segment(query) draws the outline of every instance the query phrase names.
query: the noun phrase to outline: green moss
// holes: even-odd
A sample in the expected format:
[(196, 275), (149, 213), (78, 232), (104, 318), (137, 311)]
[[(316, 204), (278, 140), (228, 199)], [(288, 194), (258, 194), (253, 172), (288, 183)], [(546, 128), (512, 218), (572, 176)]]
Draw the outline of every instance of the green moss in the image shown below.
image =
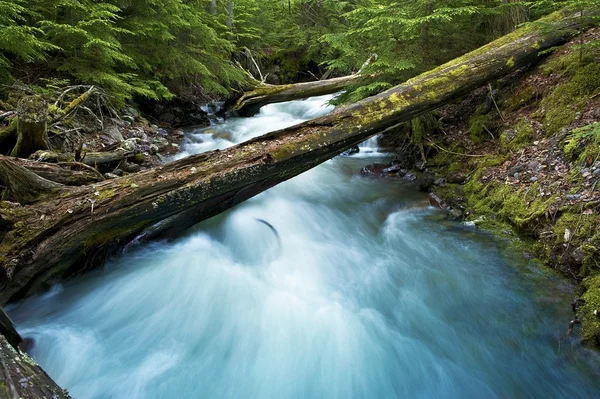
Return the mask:
[(469, 133), (470, 137), (474, 143), (478, 144), (482, 143), (491, 138), (491, 132), (493, 128), (493, 119), (491, 115), (489, 114), (480, 115), (476, 114), (471, 117), (469, 124)]
[(525, 147), (529, 145), (532, 141), (535, 135), (535, 132), (530, 122), (523, 118), (517, 125), (514, 130), (514, 137), (509, 134), (510, 131), (506, 131), (501, 135), (500, 140), (501, 147), (506, 150), (517, 150)]
[(592, 63), (578, 69), (570, 80), (557, 86), (552, 92), (542, 100), (538, 114), (543, 120), (546, 131), (550, 134), (554, 134), (567, 127), (576, 119), (578, 113), (585, 107), (589, 100), (591, 95), (600, 90), (600, 64)]
[(585, 302), (580, 311), (580, 315), (582, 319), (581, 330), (584, 341), (590, 343), (595, 343), (596, 345), (600, 345), (600, 317), (594, 314), (594, 310), (600, 312), (600, 275), (595, 275), (584, 280), (582, 284), (586, 291), (582, 296), (582, 298)]
[(505, 100), (502, 106), (504, 110), (509, 111), (515, 111), (522, 108), (537, 105), (539, 102), (539, 94), (536, 88), (528, 85), (514, 93), (509, 98)]
[(494, 214), (500, 221), (507, 222), (519, 230), (524, 231), (528, 230), (538, 219), (545, 217), (548, 209), (551, 204), (555, 202), (555, 197), (546, 198), (539, 195), (539, 187), (537, 183), (528, 188), (523, 188), (515, 191), (513, 186), (506, 184), (498, 184), (496, 183), (484, 184), (479, 181), (485, 168), (480, 168), (473, 177), (464, 187), (464, 191), (469, 203), (477, 214), (484, 215)]

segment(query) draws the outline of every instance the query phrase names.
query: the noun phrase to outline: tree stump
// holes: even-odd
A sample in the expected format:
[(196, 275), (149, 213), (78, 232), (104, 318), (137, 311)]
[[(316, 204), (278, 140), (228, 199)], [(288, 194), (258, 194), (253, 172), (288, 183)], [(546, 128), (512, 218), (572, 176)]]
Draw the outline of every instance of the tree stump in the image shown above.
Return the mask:
[(40, 96), (29, 96), (22, 99), (17, 106), (17, 142), (11, 153), (12, 156), (26, 158), (37, 150), (49, 150), (49, 141), (47, 133), (47, 123), (49, 118), (48, 105)]

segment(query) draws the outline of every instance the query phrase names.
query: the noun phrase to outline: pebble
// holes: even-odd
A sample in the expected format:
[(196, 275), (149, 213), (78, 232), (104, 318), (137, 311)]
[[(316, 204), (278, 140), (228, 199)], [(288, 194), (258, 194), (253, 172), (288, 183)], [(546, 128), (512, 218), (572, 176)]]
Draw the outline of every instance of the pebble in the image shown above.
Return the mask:
[(567, 196), (566, 194), (566, 199), (569, 200), (576, 200), (581, 198), (581, 194), (568, 194)]
[(531, 177), (530, 180), (530, 182), (534, 182), (538, 181), (538, 178), (534, 176), (535, 177)]

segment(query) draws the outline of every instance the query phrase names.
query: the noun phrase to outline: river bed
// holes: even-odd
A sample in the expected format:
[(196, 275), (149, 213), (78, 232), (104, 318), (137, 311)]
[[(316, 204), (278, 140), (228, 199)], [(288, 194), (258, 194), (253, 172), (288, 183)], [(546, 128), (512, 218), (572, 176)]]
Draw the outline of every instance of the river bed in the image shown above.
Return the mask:
[[(357, 155), (336, 158), (199, 225), (177, 241), (130, 246), (124, 254), (109, 261), (105, 267), (7, 308), (22, 335), (35, 338), (34, 357), (48, 373), (76, 398), (523, 398), (591, 398), (600, 396), (600, 357), (571, 340), (557, 344), (570, 319), (573, 288), (568, 282), (526, 260), (520, 253), (505, 249), (502, 242), (473, 228), (445, 220), (444, 213), (429, 207), (425, 195), (398, 181), (363, 178), (358, 172), (362, 166), (385, 159), (371, 139)], [(228, 146), (327, 113), (329, 96), (264, 107), (256, 118), (234, 118), (206, 129), (190, 130), (181, 156)]]

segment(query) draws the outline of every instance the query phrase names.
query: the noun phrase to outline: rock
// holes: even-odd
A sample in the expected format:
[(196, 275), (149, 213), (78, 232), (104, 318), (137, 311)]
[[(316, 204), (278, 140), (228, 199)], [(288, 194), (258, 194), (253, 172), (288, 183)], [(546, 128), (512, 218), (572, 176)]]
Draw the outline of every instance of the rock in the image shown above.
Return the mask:
[(540, 166), (540, 162), (536, 160), (535, 160), (528, 163), (528, 170), (532, 171), (536, 171), (538, 170)]
[(446, 178), (446, 182), (452, 184), (463, 184), (466, 180), (466, 175), (457, 172), (455, 173), (450, 173)]
[(166, 112), (159, 116), (160, 121), (170, 124), (174, 122), (175, 120), (175, 115), (171, 112)]
[(166, 129), (162, 128), (158, 128), (157, 130), (157, 134), (161, 135), (162, 136), (166, 136), (164, 137), (168, 136), (168, 131)]
[(119, 176), (115, 174), (111, 173), (106, 173), (105, 172), (104, 177), (109, 180), (119, 178)]
[(424, 171), (426, 167), (426, 163), (422, 161), (420, 161), (416, 163), (415, 166), (419, 171)]
[(441, 186), (445, 185), (446, 180), (444, 178), (440, 178), (436, 180), (435, 180), (433, 184), (437, 186)]
[(360, 174), (364, 176), (383, 176), (384, 174), (384, 169), (386, 169), (387, 165), (381, 164), (371, 164), (366, 166), (361, 169)]
[(416, 180), (417, 178), (416, 174), (412, 172), (408, 172), (404, 177), (403, 176), (404, 180), (409, 181), (411, 182)]
[(569, 194), (567, 195), (566, 196), (566, 200), (569, 201), (577, 200), (581, 198), (581, 194)]
[(429, 201), (430, 205), (437, 208), (444, 209), (446, 208), (444, 201), (436, 194), (432, 192), (430, 193), (429, 194)]
[(464, 218), (464, 215), (462, 211), (458, 209), (454, 208), (450, 208), (447, 212), (447, 217), (453, 220), (460, 220)]
[(517, 165), (509, 169), (508, 174), (510, 176), (515, 176), (515, 178), (519, 178), (514, 175), (518, 175), (523, 169), (521, 165)]
[(158, 146), (155, 144), (151, 144), (149, 147), (149, 151), (150, 155), (156, 155), (159, 151)]
[(185, 134), (183, 130), (179, 129), (174, 132), (174, 135), (181, 138), (185, 136)]
[(145, 157), (143, 153), (138, 153), (134, 155), (133, 159), (132, 159), (134, 163), (138, 164), (142, 164), (145, 160)]
[(583, 263), (584, 257), (585, 255), (582, 247), (578, 247), (569, 254), (569, 264), (576, 267), (581, 266)]
[(115, 169), (112, 173), (120, 177), (121, 176), (123, 176), (124, 172), (122, 169)]
[(105, 129), (105, 133), (113, 139), (120, 142), (120, 141), (124, 141), (124, 139), (120, 130), (117, 125), (112, 125)]
[(169, 141), (163, 137), (155, 137), (152, 141), (152, 143), (156, 145), (158, 149), (158, 152), (162, 152), (169, 147)]
[(426, 174), (424, 175), (418, 176), (416, 182), (419, 190), (423, 192), (428, 192), (431, 187), (432, 187), (434, 183), (434, 178), (430, 175)]
[(121, 118), (122, 120), (131, 124), (134, 123), (135, 119), (135, 118), (129, 115), (123, 115)]
[(348, 150), (343, 152), (341, 155), (342, 156), (349, 156), (360, 152), (360, 150), (358, 146), (355, 146)]
[(133, 163), (125, 163), (125, 164), (123, 167), (124, 170), (129, 173), (136, 173), (140, 171), (141, 169), (140, 165)]
[(530, 178), (530, 182), (534, 182), (538, 181), (538, 177), (533, 176), (533, 177)]
[(137, 138), (130, 138), (130, 139), (123, 141), (123, 143), (121, 145), (122, 148), (128, 151), (136, 151), (138, 148), (139, 139)]
[(392, 165), (384, 169), (383, 172), (387, 174), (403, 174), (407, 173), (407, 170), (403, 169), (400, 164), (392, 164)]

